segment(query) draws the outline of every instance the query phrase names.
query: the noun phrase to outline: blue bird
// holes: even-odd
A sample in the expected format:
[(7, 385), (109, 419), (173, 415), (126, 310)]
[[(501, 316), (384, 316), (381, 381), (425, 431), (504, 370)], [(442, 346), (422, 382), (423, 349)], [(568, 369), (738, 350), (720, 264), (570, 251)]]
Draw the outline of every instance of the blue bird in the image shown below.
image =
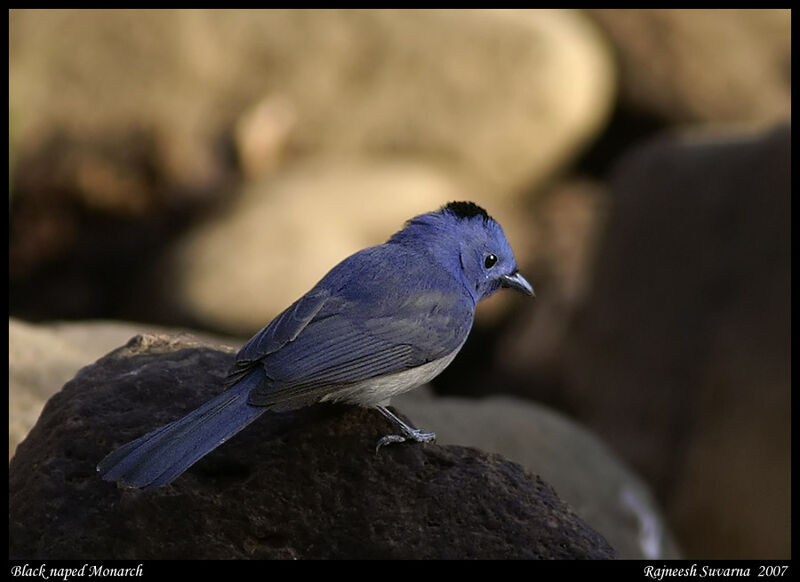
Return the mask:
[(473, 202), (451, 202), (437, 211), (414, 217), (385, 243), (359, 251), (334, 267), (315, 287), (296, 301), (244, 345), (225, 381), (228, 389), (192, 412), (125, 445), (105, 457), (96, 467), (104, 480), (114, 480), (133, 487), (146, 488), (167, 485), (205, 455), (249, 425), (265, 411), (287, 411), (321, 402), (342, 402), (375, 408), (399, 426), (400, 433), (382, 437), (376, 447), (407, 440), (430, 442), (436, 437), (407, 425), (386, 408), (391, 397), (430, 381), (451, 363), (467, 339), (478, 302), (505, 286), (534, 296), (532, 287), (519, 273), (512, 250), (499, 224)]

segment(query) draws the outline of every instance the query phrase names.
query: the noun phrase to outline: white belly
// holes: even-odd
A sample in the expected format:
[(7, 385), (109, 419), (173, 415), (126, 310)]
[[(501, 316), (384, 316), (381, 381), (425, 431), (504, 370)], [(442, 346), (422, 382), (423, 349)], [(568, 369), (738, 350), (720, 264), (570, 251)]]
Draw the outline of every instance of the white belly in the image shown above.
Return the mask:
[(413, 369), (366, 380), (347, 386), (323, 397), (320, 401), (339, 402), (346, 402), (363, 406), (387, 405), (391, 398), (428, 382), (441, 373), (452, 361), (462, 346), (458, 348), (446, 356)]

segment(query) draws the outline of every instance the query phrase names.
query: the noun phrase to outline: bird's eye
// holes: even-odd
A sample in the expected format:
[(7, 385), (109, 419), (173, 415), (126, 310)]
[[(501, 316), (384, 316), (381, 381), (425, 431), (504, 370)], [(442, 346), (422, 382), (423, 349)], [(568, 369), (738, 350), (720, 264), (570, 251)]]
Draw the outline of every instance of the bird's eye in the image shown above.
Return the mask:
[(487, 269), (491, 268), (497, 263), (498, 259), (495, 254), (490, 254), (486, 257), (485, 262), (485, 266)]

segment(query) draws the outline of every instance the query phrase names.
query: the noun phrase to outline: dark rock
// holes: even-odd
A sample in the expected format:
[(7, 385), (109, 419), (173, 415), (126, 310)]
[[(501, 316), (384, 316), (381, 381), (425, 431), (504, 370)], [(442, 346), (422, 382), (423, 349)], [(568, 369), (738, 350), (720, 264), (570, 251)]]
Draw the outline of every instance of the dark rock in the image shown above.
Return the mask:
[(790, 440), (791, 428), (790, 345), (791, 298), (790, 128), (785, 126), (766, 134), (717, 136), (713, 140), (689, 136), (658, 138), (621, 161), (613, 185), (613, 206), (594, 269), (593, 286), (582, 311), (564, 340), (562, 398), (570, 412), (600, 435), (652, 484), (688, 557), (721, 558), (788, 558), (790, 554)]
[(318, 406), (287, 414), (268, 414), (201, 461), (168, 487), (147, 491), (125, 489), (99, 479), (94, 466), (107, 452), (159, 425), (172, 420), (217, 393), (233, 354), (167, 336), (137, 336), (131, 342), (86, 368), (50, 399), (34, 429), (19, 446), (9, 469), (9, 554), (12, 559), (171, 558), (610, 558), (614, 552), (604, 539), (581, 521), (540, 478), (527, 475), (520, 466), (497, 456), (458, 446), (396, 445), (374, 453), (374, 444), (390, 427), (375, 411), (352, 407)]
[(420, 427), (435, 431), (438, 445), (459, 444), (498, 454), (521, 465), (525, 470), (537, 475), (553, 486), (560, 496), (581, 519), (603, 536), (613, 546), (619, 559), (681, 559), (682, 555), (659, 507), (646, 483), (600, 439), (594, 433), (578, 423), (548, 407), (518, 398), (502, 396), (491, 396), (480, 398), (438, 397), (425, 388), (418, 388), (395, 398), (391, 401)]

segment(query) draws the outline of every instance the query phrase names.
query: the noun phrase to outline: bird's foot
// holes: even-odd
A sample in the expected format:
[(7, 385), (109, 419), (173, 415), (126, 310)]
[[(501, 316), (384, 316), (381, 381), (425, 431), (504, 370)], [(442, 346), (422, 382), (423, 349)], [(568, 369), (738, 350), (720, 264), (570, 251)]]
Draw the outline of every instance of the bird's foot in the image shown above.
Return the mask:
[(382, 437), (378, 442), (376, 446), (376, 455), (381, 447), (390, 444), (404, 442), (408, 440), (425, 443), (434, 441), (436, 437), (434, 433), (423, 432), (422, 430), (413, 428), (401, 420), (384, 407), (378, 406), (377, 409), (385, 416), (396, 423), (400, 427), (402, 434), (392, 434)]
[(379, 440), (376, 447), (376, 455), (381, 447), (390, 444), (404, 442), (408, 440), (425, 443), (435, 441), (436, 436), (435, 433), (427, 433), (417, 429), (414, 429), (405, 436), (396, 434), (386, 435)]

